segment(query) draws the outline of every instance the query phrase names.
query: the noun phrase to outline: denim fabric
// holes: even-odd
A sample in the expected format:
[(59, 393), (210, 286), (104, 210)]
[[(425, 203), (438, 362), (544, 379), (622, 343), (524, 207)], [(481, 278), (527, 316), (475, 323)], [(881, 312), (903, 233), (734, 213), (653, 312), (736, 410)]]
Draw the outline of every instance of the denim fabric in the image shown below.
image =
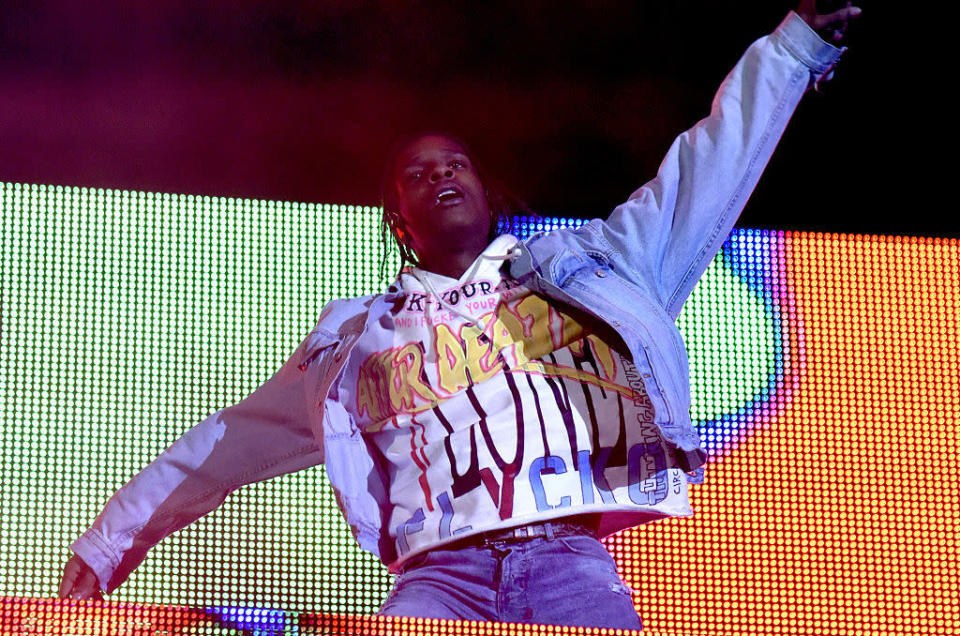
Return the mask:
[[(842, 52), (823, 41), (793, 12), (772, 35), (754, 43), (723, 82), (709, 115), (673, 142), (655, 178), (637, 190), (604, 221), (536, 236), (521, 245), (509, 271), (514, 278), (554, 301), (578, 307), (604, 321), (622, 338), (643, 380), (655, 412), (655, 422), (685, 470), (698, 470), (705, 460), (698, 432), (691, 422), (688, 362), (684, 344), (674, 322), (680, 307), (730, 231), (804, 91), (836, 62)], [(102, 588), (108, 592), (124, 581), (157, 542), (219, 506), (230, 491), (247, 484), (324, 463), (338, 503), (360, 546), (390, 564), (397, 558), (383, 520), (388, 506), (388, 479), (345, 407), (331, 397), (343, 368), (368, 324), (385, 318), (402, 295), (396, 285), (383, 294), (329, 302), (318, 324), (278, 373), (246, 399), (203, 420), (112, 497), (91, 528), (70, 547), (96, 572)]]
[(630, 588), (624, 584), (609, 553), (597, 539), (584, 535), (550, 538), (537, 538), (519, 542), (495, 542), (488, 545), (450, 550), (436, 549), (413, 558), (397, 579), (394, 589), (380, 611), (381, 615), (612, 628), (640, 630), (642, 625), (633, 603)]

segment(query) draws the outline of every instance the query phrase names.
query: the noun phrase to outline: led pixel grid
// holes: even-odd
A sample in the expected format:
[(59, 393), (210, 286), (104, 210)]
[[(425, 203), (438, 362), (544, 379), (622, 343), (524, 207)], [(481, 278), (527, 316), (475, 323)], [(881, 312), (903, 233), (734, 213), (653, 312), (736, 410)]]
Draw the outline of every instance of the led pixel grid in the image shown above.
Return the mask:
[[(2, 302), (3, 520), (0, 541), (0, 633), (50, 633), (53, 625), (111, 633), (134, 633), (145, 625), (182, 633), (341, 633), (411, 629), (412, 633), (559, 633), (563, 630), (366, 619), (390, 591), (391, 577), (375, 559), (357, 549), (338, 512), (321, 467), (252, 486), (233, 494), (220, 510), (158, 545), (141, 568), (104, 605), (51, 601), (69, 544), (94, 517), (108, 496), (192, 424), (248, 394), (275, 371), (314, 324), (325, 301), (379, 291), (378, 210), (369, 208), (2, 183)], [(960, 246), (956, 240), (735, 230), (689, 300), (678, 322), (689, 347), (693, 414), (712, 459), (705, 484), (692, 489), (696, 517), (640, 527), (607, 540), (645, 620), (646, 633), (948, 633), (956, 629), (958, 491), (949, 471), (956, 460), (960, 394), (957, 336)], [(509, 229), (518, 236), (582, 220), (517, 218)]]

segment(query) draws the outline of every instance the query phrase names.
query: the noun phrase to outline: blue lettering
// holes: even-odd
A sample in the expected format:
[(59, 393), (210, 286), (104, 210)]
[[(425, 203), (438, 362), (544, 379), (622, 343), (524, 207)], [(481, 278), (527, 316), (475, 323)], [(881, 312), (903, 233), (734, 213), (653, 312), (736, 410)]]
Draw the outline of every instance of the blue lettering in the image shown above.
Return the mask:
[(552, 507), (547, 501), (541, 477), (542, 474), (564, 474), (567, 466), (561, 457), (549, 455), (544, 457), (539, 457), (533, 460), (529, 473), (529, 480), (534, 493), (535, 501), (538, 511), (544, 511), (554, 508), (569, 507), (572, 501), (570, 496), (562, 496), (558, 505)]
[[(447, 492), (442, 492), (437, 498), (438, 504), (442, 512), (439, 528), (439, 539), (445, 539), (451, 536), (451, 524), (454, 514), (454, 512), (450, 498)], [(453, 531), (454, 535), (471, 530), (472, 526), (468, 525)]]
[(601, 448), (596, 454), (592, 469), (593, 478), (601, 497), (602, 502), (606, 504), (616, 503), (612, 490), (604, 474), (605, 469), (613, 448)]
[(412, 517), (396, 527), (397, 538), (396, 540), (399, 554), (402, 555), (409, 551), (410, 547), (405, 536), (409, 534), (414, 534), (422, 531), (425, 518), (422, 508), (418, 508)]
[[(654, 505), (664, 500), (668, 493), (668, 483), (666, 469), (666, 459), (662, 445), (658, 442), (636, 444), (630, 448), (628, 455), (628, 493), (632, 502), (642, 505)], [(652, 459), (654, 469), (651, 474), (641, 470), (647, 468), (646, 458)], [(645, 479), (640, 478), (645, 474), (650, 474)]]
[(437, 498), (438, 504), (442, 512), (439, 529), (439, 538), (444, 539), (451, 536), (450, 526), (453, 516), (453, 509), (447, 492), (442, 492)]
[(582, 497), (583, 504), (594, 504), (594, 499), (593, 484), (590, 463), (590, 451), (584, 450), (577, 453), (577, 468), (580, 478)]

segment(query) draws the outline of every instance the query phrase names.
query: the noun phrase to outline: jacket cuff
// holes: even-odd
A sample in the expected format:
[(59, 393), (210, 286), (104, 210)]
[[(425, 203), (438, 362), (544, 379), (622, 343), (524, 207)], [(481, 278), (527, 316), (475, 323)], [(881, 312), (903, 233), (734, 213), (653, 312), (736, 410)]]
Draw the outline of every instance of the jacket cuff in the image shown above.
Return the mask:
[(771, 35), (780, 41), (790, 54), (810, 69), (817, 79), (830, 72), (846, 49), (833, 46), (821, 39), (814, 29), (799, 16), (795, 12), (791, 11)]
[(99, 586), (102, 591), (108, 592), (108, 584), (119, 562), (113, 552), (99, 533), (91, 529), (79, 537), (70, 547), (90, 568), (97, 576)]

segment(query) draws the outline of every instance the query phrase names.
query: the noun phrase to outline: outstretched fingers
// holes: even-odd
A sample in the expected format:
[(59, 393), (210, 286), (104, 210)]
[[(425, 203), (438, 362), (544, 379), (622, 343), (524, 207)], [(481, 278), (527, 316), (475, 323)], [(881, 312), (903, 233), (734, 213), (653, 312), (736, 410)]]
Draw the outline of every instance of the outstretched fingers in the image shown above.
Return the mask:
[(813, 28), (819, 31), (823, 29), (844, 30), (849, 20), (856, 18), (863, 12), (859, 7), (855, 6), (849, 0), (844, 7), (828, 13), (818, 13), (815, 0), (800, 0), (796, 10), (797, 14)]
[(858, 16), (862, 13), (862, 10), (848, 2), (848, 6), (827, 14), (815, 14), (813, 17), (813, 24), (810, 24), (817, 30), (841, 25)]

